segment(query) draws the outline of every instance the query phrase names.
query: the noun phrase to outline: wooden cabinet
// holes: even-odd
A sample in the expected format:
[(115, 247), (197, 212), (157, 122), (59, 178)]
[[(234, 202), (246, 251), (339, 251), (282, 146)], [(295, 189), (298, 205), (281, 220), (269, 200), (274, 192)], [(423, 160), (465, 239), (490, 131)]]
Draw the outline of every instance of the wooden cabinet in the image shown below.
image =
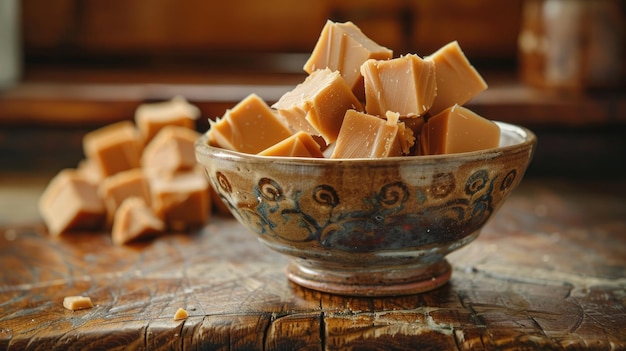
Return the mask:
[(148, 2), (112, 0), (77, 1), (73, 0), (23, 0), (23, 35), (26, 58), (39, 58), (73, 56), (88, 59), (95, 59), (103, 55), (148, 55), (195, 56), (224, 51), (310, 52), (326, 19), (355, 22), (374, 40), (399, 52), (413, 51), (424, 56), (452, 40), (459, 40), (470, 56), (489, 58), (514, 58), (516, 49), (516, 38), (519, 27), (522, 0), (499, 1), (495, 0), (472, 1), (468, 0), (439, 1), (435, 0), (417, 1), (400, 0), (334, 1), (328, 0), (301, 2), (282, 0), (263, 1), (247, 0), (214, 1), (194, 0), (155, 0)]

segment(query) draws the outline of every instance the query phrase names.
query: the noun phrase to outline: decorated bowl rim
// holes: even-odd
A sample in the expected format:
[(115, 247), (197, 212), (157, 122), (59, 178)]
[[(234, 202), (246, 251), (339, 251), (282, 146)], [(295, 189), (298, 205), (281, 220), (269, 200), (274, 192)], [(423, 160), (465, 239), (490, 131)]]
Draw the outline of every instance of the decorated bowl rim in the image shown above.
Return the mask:
[(264, 163), (289, 164), (327, 165), (336, 164), (357, 164), (378, 165), (420, 162), (428, 163), (433, 162), (468, 160), (485, 158), (506, 152), (533, 146), (536, 142), (536, 135), (528, 128), (510, 123), (498, 121), (492, 121), (500, 127), (501, 133), (501, 138), (500, 142), (502, 145), (504, 136), (513, 136), (516, 140), (513, 142), (494, 148), (476, 151), (460, 153), (436, 155), (404, 156), (400, 156), (380, 158), (361, 158), (339, 159), (272, 156), (266, 156), (244, 153), (213, 146), (208, 144), (208, 132), (201, 135), (195, 142), (195, 149), (196, 153), (204, 157), (236, 161), (244, 161)]

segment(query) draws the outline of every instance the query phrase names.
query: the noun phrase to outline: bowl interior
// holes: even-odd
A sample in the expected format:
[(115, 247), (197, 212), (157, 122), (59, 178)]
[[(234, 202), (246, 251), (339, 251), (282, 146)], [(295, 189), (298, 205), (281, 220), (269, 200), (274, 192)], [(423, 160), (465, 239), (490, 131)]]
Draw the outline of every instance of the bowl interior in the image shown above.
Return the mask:
[(195, 150), (198, 161), (201, 165), (206, 166), (213, 159), (229, 159), (241, 161), (244, 160), (256, 160), (263, 163), (267, 162), (283, 164), (312, 164), (353, 163), (364, 162), (370, 165), (375, 164), (381, 165), (386, 163), (409, 162), (416, 162), (427, 163), (433, 161), (438, 162), (442, 159), (448, 160), (455, 159), (459, 160), (477, 157), (488, 154), (498, 153), (511, 148), (530, 148), (532, 153), (536, 144), (536, 137), (534, 133), (528, 129), (524, 127), (504, 122), (494, 121), (499, 127), (501, 131), (499, 147), (491, 149), (463, 153), (440, 155), (412, 156), (402, 156), (374, 159), (362, 158), (340, 159), (330, 159), (270, 156), (262, 156), (251, 154), (247, 154), (208, 145), (208, 135), (205, 133), (196, 141)]

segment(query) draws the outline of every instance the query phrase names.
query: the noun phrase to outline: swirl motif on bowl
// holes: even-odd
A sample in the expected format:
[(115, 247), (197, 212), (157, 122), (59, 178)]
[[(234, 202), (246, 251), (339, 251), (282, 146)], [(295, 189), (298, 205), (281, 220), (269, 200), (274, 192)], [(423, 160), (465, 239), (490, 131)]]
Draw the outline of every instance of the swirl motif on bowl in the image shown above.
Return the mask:
[[(222, 198), (236, 215), (258, 234), (286, 241), (308, 242), (315, 241), (323, 247), (352, 252), (368, 252), (376, 250), (392, 250), (402, 248), (422, 247), (426, 245), (452, 243), (464, 237), (483, 225), (494, 210), (492, 203), (494, 190), (505, 191), (513, 184), (517, 173), (515, 169), (508, 172), (498, 184), (499, 175), (490, 176), (486, 169), (479, 169), (470, 175), (463, 184), (465, 197), (445, 198), (458, 193), (453, 191), (457, 181), (452, 173), (436, 173), (429, 188), (412, 187), (401, 181), (386, 183), (370, 196), (362, 198), (363, 209), (334, 211), (343, 203), (339, 191), (329, 184), (316, 185), (310, 194), (297, 189), (292, 196), (286, 196), (280, 183), (273, 179), (265, 177), (261, 178), (252, 191), (257, 200), (257, 205), (235, 203), (231, 197), (232, 187), (226, 175), (220, 172), (214, 174)], [(446, 201), (432, 206), (419, 206), (420, 210), (413, 212), (404, 211), (410, 202), (425, 203), (429, 196)], [(312, 215), (301, 204), (303, 197), (309, 197), (317, 206), (318, 213)], [(295, 229), (288, 236), (274, 229), (285, 224)], [(320, 209), (324, 212), (324, 216), (319, 215)]]

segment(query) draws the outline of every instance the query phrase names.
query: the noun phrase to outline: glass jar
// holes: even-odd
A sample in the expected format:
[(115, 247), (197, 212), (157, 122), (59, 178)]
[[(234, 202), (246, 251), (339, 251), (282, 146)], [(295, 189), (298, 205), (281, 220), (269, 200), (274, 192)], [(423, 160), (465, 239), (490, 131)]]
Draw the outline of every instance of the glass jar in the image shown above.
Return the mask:
[(518, 40), (519, 59), (521, 80), (533, 86), (575, 90), (583, 90), (589, 88), (605, 88), (618, 87), (623, 84), (624, 72), (624, 14), (626, 2), (619, 0), (526, 0), (523, 7), (522, 22)]

